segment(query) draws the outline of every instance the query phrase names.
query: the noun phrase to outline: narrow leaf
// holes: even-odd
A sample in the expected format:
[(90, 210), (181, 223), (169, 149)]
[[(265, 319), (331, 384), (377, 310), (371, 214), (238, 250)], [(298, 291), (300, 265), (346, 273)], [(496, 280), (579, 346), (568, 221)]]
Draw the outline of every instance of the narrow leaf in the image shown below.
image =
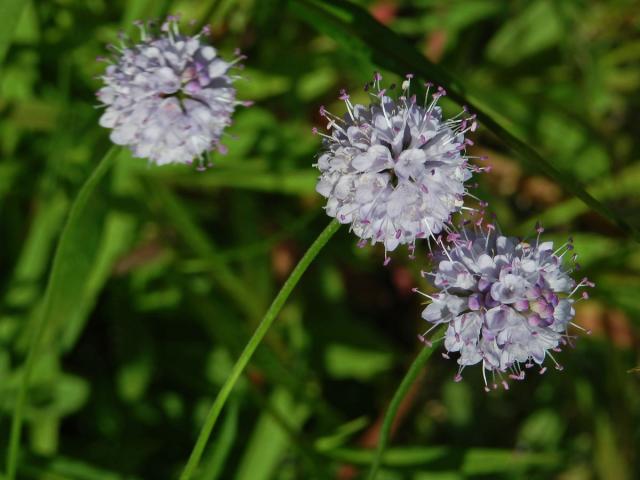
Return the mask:
[(84, 293), (87, 279), (92, 271), (93, 262), (97, 254), (100, 241), (100, 228), (96, 221), (101, 216), (95, 214), (103, 208), (103, 200), (94, 195), (120, 150), (112, 147), (101, 161), (80, 190), (72, 206), (57, 247), (41, 310), (36, 315), (22, 380), (18, 394), (13, 415), (7, 460), (7, 479), (11, 480), (15, 478), (24, 410), (31, 373), (46, 328), (52, 321), (54, 325), (73, 313), (76, 302)]

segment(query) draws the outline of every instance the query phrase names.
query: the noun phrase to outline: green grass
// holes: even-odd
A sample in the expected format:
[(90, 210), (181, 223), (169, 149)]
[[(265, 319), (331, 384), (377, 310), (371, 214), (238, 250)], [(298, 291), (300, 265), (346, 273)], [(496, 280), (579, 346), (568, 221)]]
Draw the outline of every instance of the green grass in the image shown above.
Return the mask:
[[(173, 478), (263, 480), (374, 478), (391, 480), (454, 479), (637, 478), (640, 413), (638, 366), (640, 263), (638, 197), (640, 50), (635, 2), (447, 0), (334, 1), (178, 0), (117, 2), (49, 1), (0, 1), (0, 18), (7, 18), (0, 39), (0, 404), (0, 465), (5, 479), (125, 480)], [(447, 114), (468, 104), (482, 119), (470, 152), (489, 156), (494, 171), (480, 176), (474, 194), (490, 202), (504, 232), (527, 236), (540, 218), (554, 241), (573, 235), (583, 274), (596, 282), (591, 300), (578, 304), (577, 321), (594, 330), (560, 355), (565, 371), (530, 376), (507, 391), (484, 392), (481, 371), (465, 370), (464, 382), (452, 382), (458, 366), (418, 342), (415, 335), (425, 329), (421, 299), (411, 289), (430, 290), (418, 273), (428, 267), (426, 244), (412, 261), (401, 248), (386, 269), (382, 248), (357, 248), (355, 236), (328, 220), (315, 188), (318, 140), (310, 128), (323, 127), (318, 106), (342, 113), (338, 90), (347, 87), (354, 101), (366, 101), (362, 87), (378, 69), (389, 84), (408, 72), (448, 88)], [(104, 64), (94, 60), (133, 20), (175, 13), (213, 27), (212, 41), (226, 58), (239, 46), (249, 57), (237, 85), (239, 98), (256, 101), (254, 106), (237, 110), (226, 141), (230, 153), (213, 157), (214, 168), (202, 173), (183, 166), (154, 167), (109, 144), (107, 132), (98, 126), (95, 93)]]

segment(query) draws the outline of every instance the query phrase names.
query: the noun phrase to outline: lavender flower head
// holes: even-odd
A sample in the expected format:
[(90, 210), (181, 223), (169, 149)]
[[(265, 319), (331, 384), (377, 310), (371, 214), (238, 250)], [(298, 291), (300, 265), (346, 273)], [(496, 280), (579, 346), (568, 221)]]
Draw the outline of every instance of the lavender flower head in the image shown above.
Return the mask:
[(238, 56), (230, 63), (219, 57), (216, 49), (203, 41), (203, 35), (210, 33), (207, 27), (195, 36), (184, 35), (179, 30), (179, 17), (171, 16), (158, 29), (151, 23), (135, 22), (141, 31), (140, 42), (130, 46), (127, 37), (121, 34), (121, 46), (111, 46), (112, 58), (106, 59), (109, 64), (102, 78), (104, 85), (97, 93), (97, 97), (107, 107), (100, 119), (100, 126), (112, 129), (110, 137), (115, 144), (128, 146), (135, 157), (146, 158), (159, 165), (178, 163), (189, 164), (196, 160), (202, 170), (206, 162), (206, 153), (216, 148), (223, 154), (226, 148), (219, 142), (223, 131), (230, 123), (237, 102), (232, 84), (235, 78), (229, 74), (229, 69), (244, 57)]
[[(441, 324), (447, 324), (444, 344), (447, 353), (458, 352), (459, 371), (454, 380), (461, 380), (461, 372), (467, 366), (482, 363), (486, 390), (489, 390), (485, 371), (492, 372), (494, 389), (497, 377), (508, 388), (503, 373), (512, 379), (521, 380), (526, 376), (524, 368), (530, 368), (537, 364), (541, 366), (540, 374), (546, 371), (542, 364), (548, 356), (559, 370), (563, 369), (551, 353), (570, 343), (572, 338), (567, 332), (569, 324), (580, 328), (573, 321), (575, 296), (581, 287), (594, 287), (586, 277), (577, 284), (570, 276), (570, 271), (563, 263), (563, 257), (573, 250), (571, 240), (554, 250), (553, 242), (540, 242), (541, 227), (537, 227), (538, 235), (532, 244), (498, 234), (491, 224), (472, 232), (463, 229), (461, 234), (449, 234), (450, 245), (435, 257), (440, 262), (433, 276), (433, 284), (441, 291), (433, 296), (423, 294), (433, 300), (422, 313), (422, 318), (433, 325), (421, 338), (427, 345), (426, 334)], [(582, 291), (581, 298), (588, 298), (586, 291)], [(576, 254), (569, 254), (575, 263)]]
[(326, 213), (344, 224), (351, 224), (351, 229), (361, 240), (359, 245), (383, 243), (386, 252), (395, 250), (399, 244), (408, 244), (411, 250), (415, 247), (416, 239), (435, 236), (449, 223), (451, 215), (463, 208), (466, 181), (470, 179), (473, 171), (483, 170), (470, 164), (464, 148), (472, 143), (464, 134), (476, 129), (475, 117), (462, 112), (453, 119), (444, 119), (437, 101), (447, 93), (440, 87), (430, 96), (428, 83), (424, 103), (420, 103), (409, 93), (412, 75), (407, 75), (398, 98), (392, 99), (380, 85), (381, 76), (376, 74), (373, 82), (365, 87), (373, 99), (370, 105), (353, 104), (344, 89), (339, 98), (345, 102), (347, 112), (342, 118), (333, 115), (321, 107), (320, 113), (328, 122), (328, 134), (323, 134), (323, 148), (316, 165), (321, 173), (316, 189), (321, 195), (327, 198)]

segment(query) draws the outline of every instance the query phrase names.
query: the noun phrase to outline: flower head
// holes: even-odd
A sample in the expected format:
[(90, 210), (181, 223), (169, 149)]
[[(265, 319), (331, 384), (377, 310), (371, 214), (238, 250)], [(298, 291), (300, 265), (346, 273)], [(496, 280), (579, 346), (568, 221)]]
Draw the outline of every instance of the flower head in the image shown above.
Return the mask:
[[(430, 330), (441, 324), (447, 324), (444, 342), (447, 353), (458, 352), (459, 371), (455, 378), (460, 381), (462, 370), (467, 366), (481, 363), (486, 384), (486, 370), (498, 375), (506, 389), (507, 385), (502, 376), (503, 372), (513, 379), (524, 379), (525, 374), (522, 366), (529, 368), (535, 364), (542, 365), (546, 357), (550, 357), (558, 369), (562, 369), (550, 351), (558, 351), (572, 339), (566, 332), (574, 317), (574, 297), (581, 287), (594, 287), (593, 283), (584, 277), (578, 284), (570, 276), (570, 272), (563, 263), (563, 257), (573, 250), (571, 240), (554, 250), (553, 242), (540, 242), (541, 227), (535, 242), (529, 243), (497, 234), (491, 224), (472, 233), (463, 229), (463, 235), (453, 237), (453, 244), (437, 255), (438, 265), (433, 277), (433, 283), (441, 291), (433, 296), (428, 296), (432, 301), (422, 313), (422, 318), (433, 325)], [(581, 297), (588, 298), (584, 290)], [(541, 367), (542, 374), (547, 367)]]
[(191, 164), (195, 158), (204, 169), (206, 153), (216, 148), (224, 153), (220, 140), (223, 131), (231, 122), (231, 117), (237, 104), (232, 83), (235, 78), (229, 75), (229, 68), (244, 57), (239, 56), (230, 63), (222, 59), (215, 48), (203, 41), (203, 35), (209, 33), (207, 28), (194, 36), (183, 35), (179, 30), (177, 17), (171, 16), (158, 29), (151, 23), (136, 22), (141, 32), (139, 44), (129, 45), (124, 34), (120, 46), (110, 46), (113, 55), (102, 78), (104, 85), (97, 93), (97, 97), (107, 107), (100, 119), (100, 126), (112, 129), (110, 137), (115, 144), (129, 146), (135, 157), (146, 158), (159, 165), (176, 163)]
[(316, 190), (327, 199), (326, 212), (351, 228), (361, 240), (362, 247), (367, 241), (384, 243), (385, 251), (391, 251), (401, 244), (415, 245), (416, 239), (435, 236), (450, 220), (451, 215), (462, 208), (466, 191), (464, 183), (469, 180), (473, 171), (482, 170), (468, 163), (464, 148), (472, 143), (464, 134), (477, 128), (475, 118), (462, 112), (455, 118), (445, 119), (437, 102), (446, 92), (440, 87), (431, 96), (428, 85), (424, 103), (420, 103), (409, 92), (412, 75), (408, 75), (397, 98), (391, 98), (380, 85), (381, 76), (377, 73), (374, 80), (366, 89), (373, 99), (370, 105), (353, 104), (344, 90), (339, 98), (345, 102), (347, 112), (342, 118), (332, 115), (322, 107), (319, 112), (328, 122), (328, 134), (323, 134), (323, 149), (316, 164), (321, 173)]

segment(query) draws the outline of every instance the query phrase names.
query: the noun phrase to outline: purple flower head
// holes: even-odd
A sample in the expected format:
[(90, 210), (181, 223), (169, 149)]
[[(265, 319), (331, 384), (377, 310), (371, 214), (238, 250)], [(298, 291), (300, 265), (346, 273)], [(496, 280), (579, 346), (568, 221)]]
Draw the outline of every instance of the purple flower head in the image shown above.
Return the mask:
[(365, 242), (382, 243), (387, 251), (392, 251), (402, 244), (415, 246), (416, 239), (434, 237), (450, 222), (451, 215), (462, 208), (466, 193), (465, 182), (471, 178), (472, 172), (484, 170), (470, 164), (465, 153), (466, 144), (465, 135), (476, 128), (475, 118), (463, 112), (451, 119), (444, 119), (438, 101), (446, 92), (440, 88), (431, 96), (428, 90), (424, 102), (418, 102), (415, 96), (410, 94), (411, 75), (407, 75), (398, 98), (392, 98), (380, 86), (381, 75), (377, 74), (365, 89), (371, 97), (371, 104), (365, 105), (352, 103), (346, 91), (342, 90), (339, 98), (345, 102), (347, 113), (341, 117), (335, 116), (322, 107), (319, 113), (326, 119), (328, 134), (323, 134), (323, 147), (316, 165), (321, 174), (316, 189), (327, 201), (325, 209), (328, 215), (337, 218), (342, 224), (350, 224), (353, 232)]
[(206, 153), (214, 149), (225, 151), (220, 142), (223, 131), (231, 122), (231, 117), (238, 103), (232, 83), (235, 78), (229, 74), (229, 69), (245, 57), (239, 56), (229, 63), (220, 58), (216, 49), (205, 42), (206, 29), (194, 36), (183, 35), (179, 30), (177, 17), (171, 15), (158, 29), (151, 23), (135, 22), (141, 33), (139, 43), (130, 45), (125, 35), (120, 46), (111, 46), (112, 57), (102, 78), (104, 85), (97, 93), (98, 99), (107, 107), (100, 119), (100, 126), (112, 129), (110, 137), (115, 144), (128, 146), (135, 157), (146, 158), (159, 165), (176, 163), (189, 164), (196, 160), (204, 169)]
[(433, 325), (421, 338), (438, 324), (448, 324), (444, 340), (446, 353), (459, 352), (457, 378), (461, 378), (461, 371), (468, 366), (481, 363), (487, 391), (486, 371), (492, 372), (494, 388), (496, 375), (506, 388), (505, 374), (512, 379), (524, 379), (526, 369), (540, 364), (542, 374), (547, 369), (541, 365), (549, 356), (557, 368), (561, 369), (550, 350), (557, 351), (573, 339), (567, 332), (569, 324), (581, 328), (573, 323), (575, 295), (581, 287), (594, 287), (586, 277), (577, 283), (570, 276), (571, 270), (563, 264), (563, 256), (574, 248), (570, 241), (554, 250), (553, 242), (540, 242), (540, 230), (534, 242), (530, 243), (502, 235), (490, 228), (481, 227), (472, 232), (466, 229), (448, 246), (441, 245), (443, 250), (436, 255), (437, 268), (433, 274), (433, 283), (440, 291), (433, 296), (428, 296), (432, 301), (423, 311), (422, 318)]

